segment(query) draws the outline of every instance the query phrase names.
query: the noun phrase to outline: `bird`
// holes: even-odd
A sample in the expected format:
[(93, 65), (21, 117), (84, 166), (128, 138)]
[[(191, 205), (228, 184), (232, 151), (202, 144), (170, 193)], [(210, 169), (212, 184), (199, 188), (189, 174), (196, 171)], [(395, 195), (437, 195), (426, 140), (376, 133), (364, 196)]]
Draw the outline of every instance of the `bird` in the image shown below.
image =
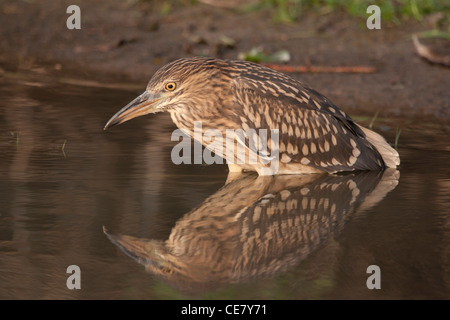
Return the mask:
[(176, 221), (167, 239), (142, 238), (113, 232), (104, 226), (103, 231), (109, 240), (127, 255), (145, 267), (146, 271), (175, 288), (190, 291), (201, 291), (205, 289), (217, 288), (230, 283), (237, 283), (264, 278), (270, 278), (299, 263), (321, 247), (330, 239), (339, 235), (348, 221), (375, 206), (390, 192), (397, 187), (400, 174), (398, 170), (389, 168), (383, 171), (357, 171), (342, 175), (312, 174), (260, 176), (245, 174), (226, 184)]
[[(339, 108), (330, 100), (304, 83), (285, 74), (257, 63), (241, 60), (227, 60), (208, 57), (190, 57), (175, 60), (163, 66), (154, 73), (144, 92), (112, 116), (103, 128), (106, 129), (140, 116), (167, 111), (175, 125), (186, 134), (198, 141), (221, 158), (226, 159), (230, 172), (256, 171), (260, 175), (320, 173), (334, 173), (359, 170), (383, 170), (387, 168), (396, 168), (400, 163), (399, 154), (381, 135), (356, 123), (350, 116)], [(195, 133), (197, 123), (201, 123), (201, 132), (205, 134), (213, 130), (222, 134), (225, 139), (199, 139)], [(245, 157), (234, 151), (239, 147), (247, 153)], [(228, 143), (230, 139), (236, 141), (236, 145)], [(248, 161), (256, 157), (257, 161)], [(248, 132), (255, 134), (241, 134)]]

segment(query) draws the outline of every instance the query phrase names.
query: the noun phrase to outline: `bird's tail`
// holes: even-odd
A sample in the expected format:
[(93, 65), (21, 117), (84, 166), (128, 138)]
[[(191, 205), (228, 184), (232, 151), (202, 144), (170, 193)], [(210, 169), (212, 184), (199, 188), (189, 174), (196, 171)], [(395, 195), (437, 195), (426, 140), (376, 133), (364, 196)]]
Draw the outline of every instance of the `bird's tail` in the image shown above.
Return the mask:
[(395, 149), (390, 146), (382, 136), (375, 132), (371, 130), (358, 125), (366, 135), (366, 139), (376, 148), (382, 157), (385, 163), (388, 168), (396, 168), (400, 163), (400, 158), (398, 153)]

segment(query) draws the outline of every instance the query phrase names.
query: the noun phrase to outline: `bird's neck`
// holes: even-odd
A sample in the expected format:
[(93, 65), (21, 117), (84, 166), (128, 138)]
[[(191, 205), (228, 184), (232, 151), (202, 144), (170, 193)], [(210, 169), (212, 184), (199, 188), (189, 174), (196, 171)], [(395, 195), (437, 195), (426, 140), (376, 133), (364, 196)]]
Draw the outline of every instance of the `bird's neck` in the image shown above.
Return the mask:
[(193, 137), (194, 133), (194, 123), (193, 119), (191, 115), (184, 112), (180, 112), (176, 110), (170, 110), (169, 113), (170, 111), (171, 118), (175, 125), (184, 132), (188, 134), (192, 137)]
[(225, 128), (220, 122), (221, 118), (216, 115), (214, 111), (210, 111), (209, 115), (201, 114), (194, 108), (183, 108), (184, 110), (180, 112), (180, 110), (169, 110), (172, 120), (179, 129), (181, 129), (187, 133), (192, 137), (194, 137), (194, 132), (195, 128), (200, 126), (203, 131), (210, 129), (215, 129), (220, 131), (224, 133), (226, 129), (233, 129), (231, 128)]

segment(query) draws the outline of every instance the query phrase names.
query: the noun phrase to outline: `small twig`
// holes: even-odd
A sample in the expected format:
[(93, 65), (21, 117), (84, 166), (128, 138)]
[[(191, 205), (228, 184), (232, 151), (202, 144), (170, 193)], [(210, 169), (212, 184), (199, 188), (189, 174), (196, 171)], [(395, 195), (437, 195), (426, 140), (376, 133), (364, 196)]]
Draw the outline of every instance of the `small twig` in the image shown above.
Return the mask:
[(372, 73), (376, 72), (376, 68), (369, 66), (305, 66), (297, 65), (293, 66), (287, 65), (271, 64), (263, 63), (267, 67), (279, 71), (289, 73), (297, 73), (295, 72), (302, 73)]
[(398, 128), (397, 127), (395, 142), (394, 146), (396, 151), (397, 149), (398, 151), (398, 144), (400, 135), (402, 130)]
[(63, 154), (64, 158), (66, 158), (65, 149), (65, 147), (67, 140), (64, 140), (64, 142), (62, 146), (61, 150)]
[(373, 125), (377, 118), (379, 113), (379, 111), (377, 111), (371, 121), (368, 127), (370, 129), (372, 129)]

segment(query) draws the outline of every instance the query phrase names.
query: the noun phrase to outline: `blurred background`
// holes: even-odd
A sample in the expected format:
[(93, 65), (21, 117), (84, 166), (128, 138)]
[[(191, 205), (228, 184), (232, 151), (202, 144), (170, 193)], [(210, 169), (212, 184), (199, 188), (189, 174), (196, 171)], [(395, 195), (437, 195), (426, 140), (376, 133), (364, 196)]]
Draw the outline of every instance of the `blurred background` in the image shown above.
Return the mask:
[[(0, 299), (7, 299), (215, 299), (404, 299), (448, 299), (450, 292), (450, 177), (449, 162), (450, 96), (450, 3), (444, 0), (372, 1), (231, 0), (99, 1), (0, 0)], [(175, 128), (168, 114), (143, 117), (104, 132), (102, 127), (112, 115), (145, 89), (147, 82), (158, 68), (174, 59), (199, 55), (230, 59), (244, 59), (266, 64), (304, 82), (331, 100), (358, 122), (379, 132), (399, 151), (402, 161), (398, 181), (374, 201), (373, 193), (382, 178), (356, 179), (361, 196), (355, 204), (341, 194), (335, 201), (341, 210), (337, 219), (328, 211), (307, 213), (327, 217), (333, 227), (325, 231), (314, 224), (310, 227), (325, 235), (309, 249), (293, 258), (280, 250), (279, 261), (289, 261), (284, 268), (269, 269), (256, 263), (249, 272), (264, 274), (260, 277), (248, 276), (193, 288), (148, 270), (125, 255), (102, 231), (105, 225), (110, 233), (165, 241), (210, 200), (223, 194), (239, 197), (239, 190), (223, 187), (228, 176), (226, 165), (175, 165), (170, 161), (171, 133)], [(382, 290), (368, 290), (366, 268), (373, 263), (381, 266)], [(66, 268), (73, 263), (81, 268), (81, 290), (68, 290)], [(81, 11), (81, 29), (68, 30), (66, 7), (77, 4)], [(370, 15), (366, 10), (373, 3), (381, 8), (381, 29), (368, 30), (366, 23)], [(296, 188), (303, 187), (288, 183), (291, 193), (300, 204), (305, 198)], [(296, 217), (306, 217), (306, 212), (295, 210), (289, 213), (295, 226)], [(219, 202), (226, 213), (233, 214), (234, 209)], [(284, 221), (281, 217), (269, 225), (273, 229)], [(249, 190), (260, 185), (247, 181)], [(274, 191), (283, 202), (281, 188)], [(250, 201), (247, 208), (254, 208), (257, 202)], [(344, 185), (349, 181), (326, 181)], [(316, 193), (317, 202), (325, 196)], [(293, 240), (281, 238), (281, 244)]]
[[(381, 115), (397, 115), (406, 113), (410, 116), (428, 117), (433, 120), (450, 117), (447, 96), (448, 69), (429, 64), (418, 55), (412, 36), (418, 35), (430, 59), (449, 64), (449, 3), (443, 0), (368, 1), (359, 0), (341, 1), (262, 0), (234, 1), (205, 0), (201, 1), (176, 0), (158, 1), (77, 1), (81, 11), (81, 30), (68, 30), (65, 24), (70, 15), (65, 12), (71, 1), (1, 1), (1, 31), (0, 47), (4, 70), (26, 69), (38, 61), (55, 62), (53, 68), (58, 74), (90, 73), (103, 78), (138, 81), (143, 87), (154, 71), (166, 63), (180, 57), (202, 55), (233, 59), (242, 58), (266, 62), (278, 62), (296, 66), (342, 67), (365, 66), (376, 69), (374, 74), (336, 74), (325, 76), (315, 73), (293, 74), (348, 111), (355, 109), (371, 112), (379, 110)], [(381, 16), (381, 29), (367, 30), (366, 22), (370, 15), (366, 11), (369, 4), (379, 4)]]

